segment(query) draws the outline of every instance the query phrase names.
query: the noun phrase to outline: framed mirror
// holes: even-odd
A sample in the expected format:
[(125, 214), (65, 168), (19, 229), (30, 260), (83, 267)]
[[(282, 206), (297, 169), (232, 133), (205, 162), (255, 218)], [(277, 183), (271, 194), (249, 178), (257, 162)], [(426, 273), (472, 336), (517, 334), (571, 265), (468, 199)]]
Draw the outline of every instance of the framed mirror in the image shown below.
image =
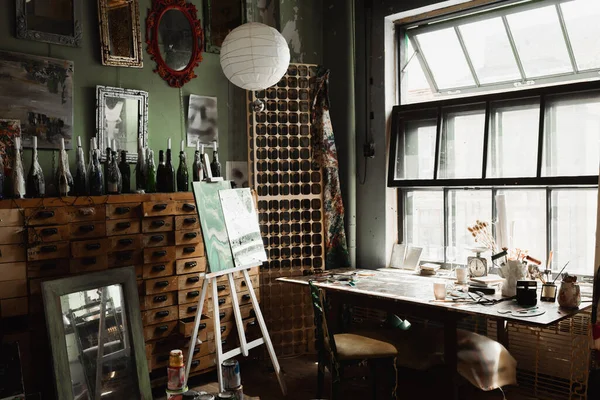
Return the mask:
[(119, 66), (143, 68), (143, 60), (140, 23), (139, 16), (139, 0), (98, 0), (98, 13), (99, 17), (102, 60), (102, 65), (113, 66)]
[(152, 400), (145, 348), (134, 267), (126, 267), (44, 282), (41, 286), (52, 353), (57, 397), (64, 400), (85, 399), (119, 400), (126, 399)]
[(115, 139), (118, 151), (127, 150), (127, 161), (134, 164), (137, 160), (138, 143), (140, 142), (147, 147), (148, 93), (144, 91), (102, 86), (97, 86), (97, 111), (96, 134), (101, 152), (101, 161), (106, 160), (106, 145)]
[(80, 47), (82, 38), (81, 17), (81, 9), (83, 2), (75, 0), (16, 0), (16, 35), (18, 38), (38, 41), (61, 45)]
[(220, 53), (221, 46), (225, 38), (230, 31), (241, 25), (245, 22), (245, 17), (247, 10), (246, 5), (244, 0), (207, 0), (204, 4), (204, 17), (205, 29), (206, 51), (210, 53)]
[(200, 21), (197, 17), (197, 10), (194, 5), (183, 0), (154, 0), (152, 8), (149, 13), (146, 24), (146, 42), (148, 46), (148, 52), (157, 64), (156, 72), (172, 87), (181, 87), (192, 79), (196, 77), (194, 70), (202, 60), (202, 49), (204, 45), (203, 33)]

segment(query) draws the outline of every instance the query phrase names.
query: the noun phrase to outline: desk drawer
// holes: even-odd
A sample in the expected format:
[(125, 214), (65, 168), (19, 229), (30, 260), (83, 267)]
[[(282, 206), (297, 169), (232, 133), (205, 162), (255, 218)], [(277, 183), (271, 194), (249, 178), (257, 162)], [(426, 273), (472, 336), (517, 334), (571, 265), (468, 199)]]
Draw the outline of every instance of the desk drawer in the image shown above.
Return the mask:
[(142, 250), (128, 250), (124, 251), (121, 251), (109, 253), (108, 257), (109, 263), (109, 268), (142, 264), (143, 262), (143, 257)]
[(185, 245), (194, 244), (202, 242), (202, 236), (199, 229), (194, 229), (190, 230), (180, 230), (175, 232), (175, 245)]
[(201, 273), (206, 271), (206, 257), (198, 257), (196, 258), (192, 258), (180, 260), (176, 260), (176, 274), (179, 275), (191, 273)]
[(6, 299), (19, 297), (23, 297), (27, 296), (27, 279), (18, 279), (20, 280), (0, 281), (0, 299)]
[(130, 235), (137, 234), (141, 232), (141, 223), (139, 219), (123, 219), (121, 220), (108, 220), (106, 223), (106, 235), (110, 236), (119, 235)]
[(142, 232), (147, 233), (166, 232), (173, 231), (174, 226), (173, 222), (175, 218), (172, 216), (160, 216), (162, 217), (148, 218), (144, 218), (142, 221)]
[(171, 277), (164, 277), (145, 281), (145, 294), (148, 295), (159, 293), (171, 292), (177, 290), (177, 279), (176, 275)]
[(184, 290), (196, 288), (201, 288), (205, 279), (198, 273), (192, 273), (194, 274), (182, 275), (178, 275), (178, 290)]
[(24, 213), (23, 209), (14, 208), (10, 209), (0, 209), (0, 227), (6, 227), (10, 226), (21, 227), (24, 225), (23, 214)]
[(70, 237), (74, 239), (88, 239), (93, 238), (102, 237), (106, 236), (107, 231), (107, 227), (105, 222), (99, 222), (96, 221), (92, 222), (82, 222), (69, 224), (69, 229)]
[[(226, 339), (230, 334), (236, 330), (236, 327), (234, 322), (225, 322), (220, 324), (221, 339)], [(214, 329), (210, 331), (208, 333), (208, 340), (214, 340)]]
[(0, 227), (0, 244), (19, 244), (23, 243), (26, 237), (24, 233), (23, 227)]
[(26, 260), (26, 255), (24, 246), (20, 245), (13, 244), (11, 245), (0, 245), (0, 263), (21, 262)]
[(144, 326), (167, 322), (176, 320), (179, 318), (178, 313), (178, 306), (168, 306), (154, 309), (147, 311), (142, 312), (142, 321)]
[[(70, 256), (69, 242), (64, 241), (58, 242), (44, 244), (32, 247), (27, 250), (27, 260), (32, 261), (62, 258), (69, 258)], [(22, 247), (18, 251), (23, 252)], [(2, 250), (2, 254), (5, 254), (4, 250)]]
[[(247, 292), (245, 293), (238, 293), (238, 299), (240, 306), (250, 304), (252, 304), (251, 297), (249, 293)], [(258, 289), (255, 289), (255, 293), (258, 300), (260, 298), (259, 291)]]
[(0, 317), (5, 318), (26, 315), (28, 314), (28, 297), (19, 297), (21, 298), (6, 299), (0, 300)]
[(201, 242), (196, 244), (192, 244), (186, 245), (176, 246), (176, 259), (199, 257), (204, 256), (204, 246)]
[(83, 206), (73, 207), (70, 222), (79, 222), (100, 221), (104, 221), (106, 218), (106, 210), (105, 205), (96, 205), (92, 206)]
[(28, 227), (28, 243), (48, 242), (63, 241), (69, 240), (70, 234), (69, 225), (55, 225), (57, 226), (37, 227)]
[(31, 262), (27, 262), (27, 274), (28, 278), (37, 278), (64, 275), (68, 274), (69, 270), (69, 259), (50, 259), (52, 260), (47, 260)]
[(185, 215), (181, 216), (175, 216), (175, 230), (191, 230), (193, 229), (198, 230), (200, 227), (198, 215)]
[(248, 305), (240, 306), (240, 310), (242, 319), (252, 318), (256, 317), (252, 304), (250, 304)]
[[(249, 288), (244, 278), (240, 278), (242, 279), (236, 279), (235, 281), (236, 291), (239, 293), (244, 292), (248, 292)], [(250, 281), (254, 289), (258, 288), (260, 283), (259, 276), (257, 275), (252, 275), (254, 276), (250, 276)]]
[(155, 232), (157, 233), (143, 234), (143, 248), (151, 247), (172, 246), (176, 243), (174, 242), (173, 232)]
[(163, 323), (149, 326), (144, 327), (144, 339), (147, 341), (157, 339), (164, 338), (172, 334), (177, 332), (178, 325), (178, 321), (171, 321)]
[(60, 224), (66, 224), (70, 222), (71, 216), (69, 212), (68, 207), (53, 207), (49, 208), (45, 208), (41, 209), (35, 208), (31, 208), (25, 209), (25, 215), (27, 219), (29, 226), (47, 225)]
[(192, 215), (197, 216), (198, 214), (195, 202), (194, 200), (189, 200), (187, 201), (176, 201), (175, 204), (175, 215)]
[(92, 256), (87, 257), (75, 258), (70, 259), (70, 267), (69, 269), (71, 273), (79, 273), (95, 271), (104, 270), (108, 269), (109, 264), (108, 259), (109, 257), (105, 254), (100, 255)]
[[(218, 298), (219, 305), (219, 309), (229, 307), (233, 306), (232, 305), (232, 303), (231, 296), (224, 296)], [(209, 311), (210, 314), (213, 310), (213, 301), (211, 297), (207, 302)]]
[[(204, 318), (204, 315), (200, 322), (198, 333), (198, 339), (202, 341), (206, 341), (210, 334), (210, 330), (214, 329), (213, 328), (213, 320), (210, 318)], [(179, 327), (179, 333), (185, 337), (191, 337), (193, 332), (194, 327), (195, 317), (188, 318), (182, 319), (178, 321)]]
[(153, 295), (141, 296), (140, 299), (140, 310), (148, 310), (175, 305), (177, 304), (177, 292), (169, 292), (167, 293), (158, 293)]
[(109, 238), (110, 242), (111, 251), (115, 251), (136, 250), (142, 248), (142, 235), (126, 235), (124, 236), (113, 236)]
[(209, 355), (201, 357), (198, 359), (192, 360), (190, 368), (190, 374), (199, 372), (214, 368), (216, 365), (216, 358), (214, 354)]
[(117, 219), (132, 219), (141, 217), (141, 203), (120, 203), (118, 204), (110, 204), (106, 205), (106, 218), (110, 220)]
[[(213, 355), (213, 358), (216, 350), (215, 341), (206, 341), (196, 346), (193, 351), (192, 360), (197, 360), (201, 358), (206, 356)], [(188, 352), (189, 348), (189, 344), (183, 348), (184, 363), (187, 363)]]
[(143, 265), (143, 279), (147, 279), (156, 278), (164, 276), (169, 276), (173, 275), (174, 271), (174, 262), (165, 262), (167, 263), (147, 264)]
[(235, 317), (234, 316), (234, 312), (232, 307), (222, 307), (224, 308), (219, 308), (219, 323), (223, 323), (227, 322), (234, 321)]
[[(231, 292), (230, 287), (228, 282), (217, 282), (217, 287), (218, 297), (229, 296)], [(209, 298), (213, 299), (212, 298), (212, 295), (213, 291), (212, 284), (209, 288), (209, 293), (210, 291)]]
[(0, 264), (0, 281), (22, 280), (27, 278), (27, 268), (25, 262), (21, 262), (17, 263), (8, 263)]
[[(197, 303), (191, 303), (187, 304), (182, 304), (178, 306), (179, 310), (179, 317), (180, 319), (189, 318), (195, 318), (195, 317), (197, 313), (198, 306), (197, 308)], [(208, 307), (206, 301), (205, 302), (202, 311), (203, 314), (208, 314)]]
[(152, 356), (148, 358), (150, 365), (149, 371), (153, 371), (159, 369), (163, 369), (167, 367), (169, 362), (170, 355), (170, 351), (166, 351), (165, 353), (153, 355)]
[(175, 247), (168, 246), (166, 247), (162, 247), (150, 248), (144, 249), (144, 263), (148, 264), (151, 263), (159, 263), (171, 261), (171, 262), (175, 260), (176, 256)]
[(201, 293), (201, 288), (192, 288), (194, 289), (183, 290), (179, 290), (178, 293), (178, 304), (182, 305), (183, 304), (196, 303), (199, 301)]
[(84, 257), (88, 257), (100, 255), (106, 255), (111, 248), (109, 240), (110, 239), (104, 238), (100, 239), (96, 239), (83, 241), (77, 241), (71, 242), (71, 257), (78, 258)]
[(143, 216), (146, 217), (173, 215), (175, 212), (175, 202), (170, 200), (168, 201), (145, 202), (142, 204), (143, 208)]

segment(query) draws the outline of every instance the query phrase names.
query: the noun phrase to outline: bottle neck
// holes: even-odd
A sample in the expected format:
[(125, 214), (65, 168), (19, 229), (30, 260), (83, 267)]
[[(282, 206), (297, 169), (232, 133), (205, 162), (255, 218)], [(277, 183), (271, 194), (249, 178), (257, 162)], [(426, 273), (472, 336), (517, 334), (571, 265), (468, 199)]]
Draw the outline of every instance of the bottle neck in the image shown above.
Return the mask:
[(167, 164), (171, 164), (171, 151), (169, 148), (166, 153), (166, 162)]

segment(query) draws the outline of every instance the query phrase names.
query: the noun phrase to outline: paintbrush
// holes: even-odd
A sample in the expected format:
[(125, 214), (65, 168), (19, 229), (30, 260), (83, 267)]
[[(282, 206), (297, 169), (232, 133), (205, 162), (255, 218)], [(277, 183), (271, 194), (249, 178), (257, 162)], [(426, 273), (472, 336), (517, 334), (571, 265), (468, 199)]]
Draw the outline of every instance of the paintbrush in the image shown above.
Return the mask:
[(567, 266), (568, 265), (570, 261), (569, 260), (561, 270), (557, 276), (555, 277), (552, 283), (553, 284), (554, 284), (558, 277), (559, 276), (560, 276)]

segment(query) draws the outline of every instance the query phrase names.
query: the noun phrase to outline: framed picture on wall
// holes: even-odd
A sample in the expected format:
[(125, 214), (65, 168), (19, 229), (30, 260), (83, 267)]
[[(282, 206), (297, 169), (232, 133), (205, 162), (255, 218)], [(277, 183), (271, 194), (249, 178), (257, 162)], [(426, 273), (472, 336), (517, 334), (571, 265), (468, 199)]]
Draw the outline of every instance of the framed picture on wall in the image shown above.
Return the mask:
[(220, 53), (220, 48), (226, 36), (232, 30), (246, 22), (246, 2), (243, 0), (206, 0), (204, 3), (204, 22), (205, 40), (206, 44), (205, 51), (211, 53)]
[(84, 1), (72, 0), (16, 0), (16, 35), (18, 38), (76, 47), (81, 47), (82, 34), (81, 19), (81, 10)]

